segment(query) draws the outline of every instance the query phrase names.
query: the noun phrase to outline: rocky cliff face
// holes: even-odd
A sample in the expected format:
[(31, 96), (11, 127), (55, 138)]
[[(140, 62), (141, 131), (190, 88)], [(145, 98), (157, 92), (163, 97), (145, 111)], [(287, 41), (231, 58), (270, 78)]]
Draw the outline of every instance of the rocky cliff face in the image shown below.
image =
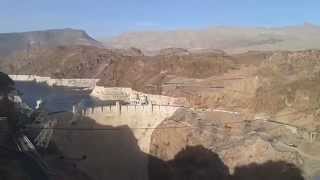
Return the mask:
[[(173, 116), (162, 122), (158, 127), (178, 127), (167, 129), (158, 129), (153, 132), (150, 147), (150, 154), (158, 158), (168, 161), (173, 159), (181, 151), (191, 146), (201, 146), (213, 154), (217, 154), (225, 166), (232, 176), (237, 176), (237, 171), (243, 167), (249, 166), (253, 163), (258, 166), (268, 162), (287, 163), (301, 169), (306, 177), (312, 177), (315, 169), (309, 164), (313, 164), (308, 157), (293, 150), (294, 148), (287, 145), (295, 141), (296, 135), (292, 134), (288, 129), (268, 123), (258, 122), (244, 122), (242, 115), (234, 115), (223, 112), (205, 112), (184, 110), (180, 110)], [(268, 174), (272, 166), (264, 170), (264, 174), (271, 177), (266, 178), (275, 179), (302, 179), (301, 175), (296, 177), (290, 176), (295, 173), (281, 174)], [(197, 169), (205, 168), (203, 166), (212, 160), (204, 158), (202, 164), (195, 160), (190, 162), (194, 166), (190, 172), (197, 173)], [(255, 179), (259, 176), (252, 172), (248, 174), (242, 179)], [(210, 176), (210, 172), (202, 174), (204, 176)], [(196, 153), (193, 157), (201, 158)], [(186, 169), (189, 166), (185, 165)]]
[(86, 33), (85, 31), (72, 29), (56, 29), (58, 30), (35, 31), (31, 32), (15, 33), (0, 33), (0, 57), (5, 57), (13, 54), (17, 52), (24, 51), (29, 53), (32, 49), (49, 48), (60, 46), (79, 45), (86, 45), (91, 46), (102, 47), (101, 43), (95, 40)]
[[(201, 145), (213, 152), (218, 154), (233, 176), (237, 176), (238, 170), (245, 166), (252, 167), (251, 163), (255, 163), (255, 167), (270, 161), (277, 162), (289, 162), (302, 170), (306, 179), (319, 175), (320, 155), (317, 151), (319, 144), (319, 83), (319, 51), (315, 50), (308, 51), (285, 52), (274, 52), (259, 63), (249, 62), (247, 57), (239, 69), (231, 70), (224, 74), (197, 81), (190, 79), (184, 79), (190, 86), (183, 87), (186, 95), (195, 106), (205, 108), (210, 107), (218, 111), (189, 110), (185, 109), (175, 113), (175, 115), (162, 122), (158, 127), (178, 127), (164, 130), (157, 129), (153, 132), (150, 150), (151, 154), (161, 159), (170, 160), (180, 151), (190, 146)], [(217, 86), (223, 86), (223, 89), (206, 89), (211, 83)], [(253, 173), (248, 177), (242, 177), (246, 179), (257, 179), (259, 175)], [(288, 175), (285, 179), (296, 179)], [(270, 179), (277, 179), (282, 176), (277, 176)]]
[(111, 86), (116, 86), (131, 87), (135, 89), (156, 93), (160, 93), (161, 89), (160, 84), (173, 77), (178, 76), (192, 78), (204, 78), (223, 73), (234, 66), (235, 62), (232, 57), (222, 54), (209, 53), (207, 54), (171, 54), (152, 56), (144, 56), (138, 53), (133, 56), (127, 54), (127, 51), (123, 51), (84, 46), (75, 46), (71, 47), (62, 47), (46, 49), (41, 49), (33, 51), (29, 56), (25, 53), (18, 54), (16, 58), (13, 58), (6, 62), (2, 63), (0, 68), (4, 71), (10, 74), (33, 74), (58, 78), (96, 78), (101, 79), (100, 85)]

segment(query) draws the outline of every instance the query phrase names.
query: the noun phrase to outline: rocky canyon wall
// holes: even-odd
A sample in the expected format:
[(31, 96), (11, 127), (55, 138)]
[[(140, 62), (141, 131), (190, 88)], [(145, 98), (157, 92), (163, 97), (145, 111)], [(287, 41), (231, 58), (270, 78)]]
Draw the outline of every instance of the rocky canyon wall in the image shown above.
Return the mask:
[(24, 81), (29, 82), (33, 81), (39, 83), (45, 83), (50, 86), (62, 86), (69, 87), (88, 88), (93, 89), (96, 85), (96, 83), (100, 80), (98, 79), (57, 79), (49, 77), (46, 77), (34, 75), (9, 75), (9, 77), (15, 81)]

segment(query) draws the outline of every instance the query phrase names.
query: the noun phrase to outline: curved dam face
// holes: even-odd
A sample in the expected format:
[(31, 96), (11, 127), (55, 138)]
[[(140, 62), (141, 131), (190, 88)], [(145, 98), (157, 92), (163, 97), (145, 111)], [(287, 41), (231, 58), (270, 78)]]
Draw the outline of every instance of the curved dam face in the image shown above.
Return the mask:
[[(149, 156), (151, 136), (154, 131), (163, 121), (172, 116), (179, 107), (178, 104), (179, 100), (176, 98), (158, 95), (150, 95), (135, 91), (130, 88), (108, 88), (100, 86), (96, 86), (95, 81), (91, 80), (75, 79), (65, 79), (53, 80), (50, 78), (40, 78), (32, 76), (16, 76), (15, 81), (28, 81), (45, 83), (50, 86), (85, 87), (93, 89), (91, 96), (101, 100), (114, 100), (119, 103), (101, 106), (94, 104), (92, 108), (80, 107), (81, 103), (74, 104), (73, 113), (68, 112), (51, 117), (58, 120), (56, 127), (58, 129), (53, 132), (52, 138), (62, 156), (65, 161), (74, 161), (76, 167), (87, 174), (93, 179), (114, 179), (125, 180), (134, 179), (145, 180), (149, 179)], [(119, 101), (130, 102), (130, 105), (121, 105)]]
[(62, 117), (67, 121), (74, 117), (78, 117), (75, 123), (58, 124), (58, 127), (76, 129), (89, 129), (84, 131), (56, 131), (54, 134), (54, 140), (65, 157), (78, 158), (84, 155), (88, 158), (77, 163), (77, 167), (85, 172), (91, 177), (96, 180), (105, 179), (109, 179), (130, 180), (134, 179), (141, 180), (148, 180), (150, 175), (149, 169), (150, 155), (149, 156), (151, 137), (153, 132), (164, 120), (174, 114), (178, 107), (165, 105), (121, 105), (119, 102), (114, 105), (100, 106), (80, 110), (75, 107), (73, 115), (71, 112), (69, 116)]
[[(83, 161), (77, 162), (78, 167), (89, 175), (94, 179), (112, 179), (127, 180), (131, 179), (144, 180), (149, 180), (149, 168), (150, 156), (149, 156), (151, 137), (153, 132), (163, 121), (172, 116), (179, 107), (170, 104), (174, 100), (166, 101), (162, 99), (171, 99), (168, 97), (161, 97), (162, 101), (159, 101), (151, 96), (146, 95), (149, 103), (144, 105), (140, 104), (132, 105), (122, 105), (117, 101), (115, 105), (97, 106), (90, 108), (80, 109), (75, 106), (73, 116), (66, 119), (78, 116), (78, 121), (74, 123), (68, 123), (71, 128), (102, 129), (101, 131), (97, 130), (92, 131), (72, 132), (58, 132), (54, 135), (55, 141), (63, 154), (68, 157), (79, 157), (86, 155), (87, 159)], [(126, 94), (121, 91), (114, 91), (119, 88), (109, 88), (105, 92), (114, 98), (110, 100), (120, 100), (118, 94), (120, 92), (125, 101), (136, 100), (133, 102), (140, 102), (135, 93), (130, 93)], [(116, 94), (108, 93), (113, 90)]]
[[(147, 94), (140, 92), (134, 90), (130, 88), (118, 87), (109, 87), (95, 86), (91, 94), (91, 96), (95, 97), (101, 100), (119, 100), (129, 102), (132, 104), (139, 104), (137, 105), (118, 105), (106, 107), (96, 107), (92, 109), (88, 109), (85, 114), (89, 117), (93, 119), (98, 123), (104, 125), (118, 126), (127, 125), (133, 132), (138, 142), (138, 144), (142, 151), (149, 154), (150, 141), (153, 130), (167, 118), (171, 117), (181, 104), (185, 102), (183, 98), (175, 98), (166, 96), (158, 95)], [(146, 105), (140, 105), (142, 104), (148, 104)]]
[(50, 86), (76, 87), (79, 88), (90, 88), (92, 91), (90, 96), (100, 100), (108, 100), (129, 102), (137, 105), (119, 105), (101, 106), (87, 109), (83, 109), (84, 115), (96, 121), (96, 123), (103, 125), (116, 126), (121, 126), (125, 125), (131, 128), (138, 142), (139, 147), (145, 152), (149, 152), (150, 138), (154, 128), (156, 128), (162, 121), (171, 116), (178, 108), (176, 105), (182, 104), (183, 100), (182, 99), (159, 95), (146, 94), (126, 87), (105, 87), (95, 85), (100, 79), (57, 79), (49, 77), (33, 75), (9, 75), (15, 81), (29, 82), (44, 83)]
[(82, 114), (85, 116), (95, 120), (97, 124), (108, 126), (112, 126), (116, 127), (121, 126), (128, 126), (132, 131), (134, 135), (137, 140), (138, 145), (143, 152), (149, 153), (150, 144), (152, 132), (167, 118), (171, 117), (178, 108), (173, 106), (165, 105), (120, 105), (120, 102), (115, 105), (105, 106), (90, 108), (83, 110)]

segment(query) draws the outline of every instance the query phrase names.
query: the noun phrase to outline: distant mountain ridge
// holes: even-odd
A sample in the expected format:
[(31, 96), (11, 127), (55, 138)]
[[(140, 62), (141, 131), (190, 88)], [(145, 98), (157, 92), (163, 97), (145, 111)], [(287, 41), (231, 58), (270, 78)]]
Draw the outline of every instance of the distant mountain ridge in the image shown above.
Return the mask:
[(90, 46), (103, 47), (103, 45), (88, 35), (85, 31), (67, 28), (68, 29), (57, 29), (40, 31), (36, 31), (16, 33), (0, 33), (0, 57), (8, 56), (18, 51), (28, 51), (34, 48), (48, 48), (60, 46), (81, 45), (86, 45)]
[(202, 51), (208, 49), (219, 49), (230, 53), (237, 52), (243, 52), (253, 50), (264, 50), (268, 51), (277, 50), (293, 50), (320, 49), (320, 27), (306, 22), (304, 25), (298, 26), (292, 26), (276, 28), (250, 27), (216, 27), (200, 30), (187, 30), (165, 31), (133, 32), (126, 33), (105, 41), (105, 45), (109, 47), (120, 48), (124, 48), (133, 47), (138, 48), (146, 52), (160, 51), (161, 49), (172, 48), (182, 48), (195, 51), (199, 50)]

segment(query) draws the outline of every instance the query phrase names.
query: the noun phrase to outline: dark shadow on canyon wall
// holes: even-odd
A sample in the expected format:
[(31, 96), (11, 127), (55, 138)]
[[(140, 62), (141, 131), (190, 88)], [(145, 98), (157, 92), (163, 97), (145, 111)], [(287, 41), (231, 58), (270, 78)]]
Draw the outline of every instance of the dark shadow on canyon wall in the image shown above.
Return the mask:
[(195, 179), (212, 180), (216, 179), (223, 180), (227, 179), (229, 175), (229, 171), (228, 168), (219, 157), (217, 154), (207, 149), (202, 146), (195, 146), (191, 147), (189, 146), (181, 151), (175, 156), (173, 160), (168, 161), (169, 166), (172, 167), (173, 173), (173, 179), (193, 180)]
[(162, 179), (179, 180), (225, 180), (229, 178), (229, 172), (228, 168), (219, 157), (217, 154), (207, 149), (202, 146), (188, 146), (177, 154), (174, 158), (175, 159), (165, 162), (153, 157), (150, 158), (149, 169), (149, 176), (150, 180), (160, 180)]
[[(276, 162), (269, 162), (262, 164), (250, 164), (245, 166), (237, 167), (234, 174), (230, 175), (228, 168), (216, 153), (202, 146), (190, 146), (185, 148), (175, 155), (174, 159), (168, 161), (164, 161), (156, 157), (146, 154), (140, 150), (135, 137), (131, 129), (127, 126), (115, 127), (98, 124), (93, 120), (89, 118), (85, 118), (73, 124), (69, 121), (72, 117), (72, 113), (67, 113), (60, 117), (54, 117), (65, 120), (58, 123), (57, 128), (83, 129), (96, 129), (83, 131), (55, 130), (53, 140), (55, 142), (50, 145), (50, 149), (43, 154), (54, 174), (51, 179), (67, 180), (96, 180), (105, 179), (128, 180), (227, 180), (303, 180), (300, 170), (292, 164), (280, 161)], [(15, 172), (13, 168), (11, 172)]]
[(98, 124), (93, 119), (87, 118), (83, 118), (83, 119), (71, 124), (69, 120), (73, 117), (71, 113), (67, 113), (58, 119), (65, 119), (64, 122), (60, 122), (56, 128), (85, 129), (89, 130), (61, 131), (58, 130), (54, 132), (53, 139), (56, 145), (57, 146), (52, 146), (52, 149), (58, 149), (56, 154), (59, 154), (55, 160), (51, 160), (52, 167), (62, 172), (64, 168), (61, 168), (61, 162), (68, 162), (73, 164), (74, 168), (82, 171), (88, 175), (91, 179), (98, 180), (106, 179), (129, 180), (144, 180), (148, 179), (148, 155), (142, 152), (139, 147), (136, 139), (131, 129), (127, 126), (122, 126), (116, 127)]
[(149, 180), (160, 180), (164, 179), (173, 180), (304, 180), (301, 170), (293, 164), (288, 163), (284, 161), (271, 161), (261, 164), (251, 164), (239, 167), (236, 167), (234, 174), (229, 174), (229, 170), (217, 154), (201, 146), (196, 146), (192, 147), (188, 146), (177, 154), (174, 159), (166, 162), (154, 157), (150, 157), (149, 170)]
[[(131, 180), (142, 180), (146, 179), (153, 180), (246, 180), (303, 180), (301, 171), (294, 165), (283, 161), (269, 162), (262, 164), (251, 164), (235, 168), (234, 174), (229, 174), (229, 169), (220, 158), (217, 154), (202, 146), (188, 146), (175, 155), (173, 160), (165, 161), (141, 151), (137, 143), (137, 141), (131, 129), (127, 126), (115, 127), (98, 124), (93, 120), (89, 118), (85, 118), (74, 124), (59, 124), (60, 127), (105, 129), (94, 131), (56, 131), (54, 137), (56, 144), (64, 158), (57, 161), (54, 167), (61, 170), (61, 161), (70, 162), (74, 163), (74, 168), (79, 169), (87, 174), (93, 179), (97, 180), (104, 179)], [(63, 116), (67, 119), (70, 119), (71, 114)], [(85, 160), (79, 160), (85, 155)], [(67, 160), (72, 158), (72, 161)]]
[(268, 162), (261, 164), (259, 164), (253, 163), (245, 166), (237, 167), (232, 177), (232, 180), (301, 180), (305, 179), (303, 178), (301, 170), (293, 164), (283, 161), (268, 161)]

